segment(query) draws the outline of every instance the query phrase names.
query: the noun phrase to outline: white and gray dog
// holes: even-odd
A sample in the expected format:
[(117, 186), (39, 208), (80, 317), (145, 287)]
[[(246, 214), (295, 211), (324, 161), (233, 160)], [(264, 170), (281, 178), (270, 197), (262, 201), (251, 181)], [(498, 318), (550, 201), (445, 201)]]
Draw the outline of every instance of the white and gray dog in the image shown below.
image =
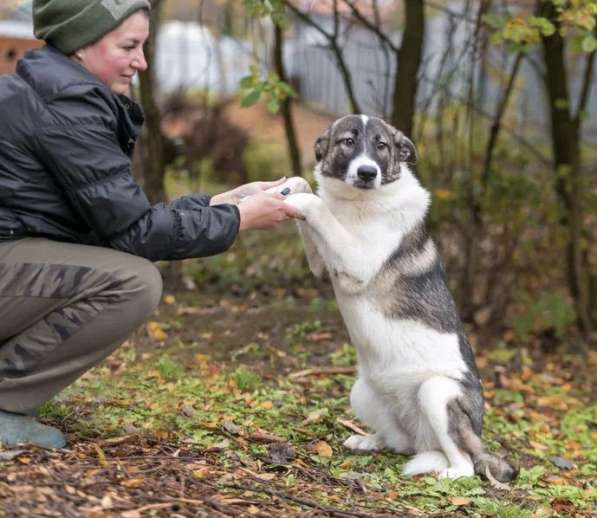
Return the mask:
[(305, 218), (299, 225), (309, 265), (318, 278), (326, 270), (331, 278), (337, 301), (358, 356), (358, 378), (350, 393), (354, 414), (376, 432), (369, 436), (353, 435), (344, 442), (345, 447), (358, 451), (371, 451), (386, 447), (405, 454), (416, 454), (406, 465), (404, 473), (408, 475), (435, 472), (441, 477), (455, 478), (477, 474), (488, 475), (502, 482), (514, 479), (518, 472), (511, 464), (485, 451), (481, 438), (484, 402), (479, 374), (447, 283), (443, 266), (434, 243), (426, 234), (425, 219), (431, 196), (418, 182), (412, 166), (416, 161), (416, 147), (402, 133), (380, 119), (361, 115), (349, 115), (338, 120), (317, 140), (316, 145), (318, 196), (309, 192), (290, 194), (286, 201), (301, 210)]

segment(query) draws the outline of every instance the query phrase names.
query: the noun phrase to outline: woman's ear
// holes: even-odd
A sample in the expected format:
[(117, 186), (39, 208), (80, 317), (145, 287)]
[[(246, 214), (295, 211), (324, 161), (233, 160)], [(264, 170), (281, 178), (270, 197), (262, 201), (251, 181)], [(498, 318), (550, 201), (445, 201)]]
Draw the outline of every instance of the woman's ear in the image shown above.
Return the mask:
[(315, 157), (318, 162), (322, 160), (322, 159), (327, 153), (329, 147), (329, 143), (331, 131), (331, 127), (329, 127), (319, 136), (315, 143)]

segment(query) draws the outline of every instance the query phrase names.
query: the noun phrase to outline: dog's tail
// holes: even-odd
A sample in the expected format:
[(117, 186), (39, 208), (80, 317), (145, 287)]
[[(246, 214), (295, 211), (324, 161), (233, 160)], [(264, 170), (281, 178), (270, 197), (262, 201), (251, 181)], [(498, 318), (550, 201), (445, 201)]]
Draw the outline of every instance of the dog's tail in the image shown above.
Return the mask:
[(440, 472), (448, 467), (448, 460), (442, 452), (438, 451), (426, 451), (417, 454), (407, 463), (403, 470), (403, 475), (410, 476), (433, 472)]
[(476, 474), (484, 478), (492, 477), (500, 482), (508, 482), (514, 480), (518, 475), (518, 469), (506, 460), (495, 455), (490, 454), (485, 451), (474, 456), (473, 455), (474, 470)]
[(491, 478), (504, 483), (514, 480), (518, 474), (518, 469), (504, 459), (489, 453), (486, 449), (481, 437), (480, 421), (475, 431), (471, 414), (461, 400), (456, 399), (448, 404), (447, 410), (453, 437), (458, 447), (469, 454), (473, 462), (475, 474), (491, 480)]

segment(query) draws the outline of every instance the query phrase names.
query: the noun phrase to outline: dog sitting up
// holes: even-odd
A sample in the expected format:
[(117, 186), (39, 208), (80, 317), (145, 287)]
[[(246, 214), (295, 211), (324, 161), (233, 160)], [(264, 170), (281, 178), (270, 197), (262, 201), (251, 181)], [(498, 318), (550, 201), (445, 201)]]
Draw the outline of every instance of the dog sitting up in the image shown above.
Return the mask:
[(491, 476), (502, 482), (514, 479), (518, 472), (510, 463), (487, 452), (481, 439), (484, 402), (480, 378), (471, 349), (446, 282), (445, 272), (435, 244), (426, 234), (425, 221), (431, 195), (419, 183), (413, 169), (417, 155), (413, 143), (400, 132), (379, 118), (351, 114), (334, 122), (317, 141), (315, 146), (318, 195), (306, 192), (289, 195), (286, 202), (301, 210), (305, 218), (299, 225), (309, 266), (318, 278), (327, 270), (345, 323), (358, 356), (358, 378), (351, 392), (351, 405), (357, 417), (375, 431), (371, 436), (352, 435), (343, 444), (354, 451), (371, 451), (388, 448), (404, 454), (416, 454), (403, 469), (406, 476), (434, 472), (441, 477), (456, 478), (478, 474)]

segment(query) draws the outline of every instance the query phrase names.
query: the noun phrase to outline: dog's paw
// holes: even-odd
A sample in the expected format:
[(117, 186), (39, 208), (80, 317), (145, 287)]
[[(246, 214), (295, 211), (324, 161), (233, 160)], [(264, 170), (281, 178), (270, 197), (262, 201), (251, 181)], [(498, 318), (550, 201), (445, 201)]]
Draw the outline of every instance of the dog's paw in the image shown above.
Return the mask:
[(380, 450), (383, 446), (379, 438), (376, 434), (363, 436), (364, 435), (353, 435), (344, 441), (343, 445), (344, 447), (353, 451), (373, 451)]
[(311, 193), (312, 191), (310, 184), (302, 177), (295, 176), (287, 179), (284, 183), (275, 187), (268, 189), (264, 192), (273, 193), (279, 193), (284, 195), (288, 195), (298, 193)]
[(438, 478), (443, 479), (441, 478), (457, 479), (457, 478), (474, 476), (474, 469), (472, 464), (463, 464), (461, 465), (453, 465), (446, 468), (442, 470), (438, 473)]
[(317, 196), (311, 193), (297, 193), (288, 195), (285, 201), (287, 203), (298, 209), (307, 219), (315, 215), (322, 205), (321, 199)]

